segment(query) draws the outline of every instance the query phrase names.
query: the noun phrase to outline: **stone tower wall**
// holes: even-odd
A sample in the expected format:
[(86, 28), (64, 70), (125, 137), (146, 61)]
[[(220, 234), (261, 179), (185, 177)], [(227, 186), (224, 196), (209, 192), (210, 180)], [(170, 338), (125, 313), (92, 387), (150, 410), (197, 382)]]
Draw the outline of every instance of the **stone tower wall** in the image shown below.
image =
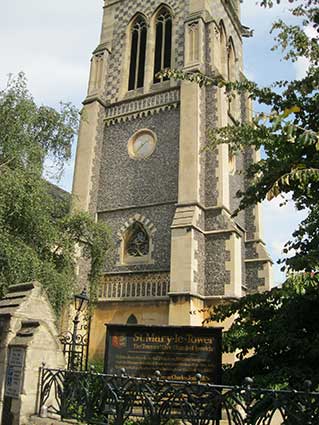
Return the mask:
[[(245, 190), (247, 182), (241, 172), (257, 155), (251, 150), (233, 157), (227, 145), (222, 145), (212, 152), (205, 149), (210, 129), (250, 120), (252, 107), (246, 97), (237, 95), (230, 104), (223, 90), (216, 87), (202, 88), (184, 81), (167, 80), (154, 84), (153, 77), (155, 42), (155, 20), (157, 11), (164, 3), (171, 12), (173, 21), (172, 42), (172, 68), (211, 74), (235, 80), (243, 78), (242, 29), (239, 17), (239, 2), (235, 0), (168, 0), (164, 2), (156, 0), (105, 0), (101, 40), (93, 54), (88, 94), (84, 102), (84, 109), (80, 132), (74, 182), (74, 207), (88, 210), (109, 225), (112, 231), (114, 246), (106, 261), (105, 276), (100, 292), (100, 303), (96, 314), (95, 331), (100, 328), (108, 306), (111, 310), (107, 317), (107, 321), (123, 320), (133, 314), (146, 323), (152, 323), (150, 313), (153, 308), (157, 323), (200, 325), (204, 315), (190, 315), (190, 311), (199, 310), (223, 300), (238, 298), (246, 293), (267, 289), (270, 284), (270, 260), (262, 242), (259, 207), (251, 208), (233, 218), (231, 213), (238, 207), (237, 190)], [(144, 86), (128, 92), (131, 25), (138, 13), (143, 17), (148, 25)], [(134, 222), (141, 222), (150, 236), (150, 248), (147, 260), (138, 263), (123, 261), (126, 232)], [(133, 160), (128, 154), (128, 141), (140, 129), (148, 129), (157, 136), (155, 152), (145, 160)], [(95, 353), (101, 353), (101, 343), (96, 340), (93, 344)], [(148, 312), (147, 318), (140, 314), (144, 305)], [(232, 66), (227, 68), (225, 60), (232, 57)]]
[[(163, 2), (156, 0), (135, 0), (137, 1), (128, 0), (114, 1), (110, 0), (105, 2), (106, 8), (109, 8), (112, 16), (112, 21), (103, 23), (105, 27), (109, 24), (108, 34), (113, 33), (109, 42), (109, 47), (112, 54), (112, 60), (109, 65), (105, 87), (105, 97), (107, 102), (115, 103), (123, 98), (122, 92), (127, 90), (124, 87), (128, 82), (123, 80), (123, 74), (129, 60), (129, 40), (127, 33), (129, 24), (139, 12), (144, 15), (149, 26), (152, 25), (152, 21), (156, 12), (160, 6), (164, 4), (171, 8), (174, 16), (175, 35), (174, 40), (174, 56), (173, 63), (178, 68), (183, 67), (184, 49), (184, 21), (187, 15), (189, 6), (189, 0), (180, 1), (178, 0), (170, 0)], [(108, 10), (105, 15), (105, 20), (108, 20), (109, 15)], [(150, 61), (154, 58), (150, 53)], [(102, 35), (102, 44), (103, 42), (103, 34)]]

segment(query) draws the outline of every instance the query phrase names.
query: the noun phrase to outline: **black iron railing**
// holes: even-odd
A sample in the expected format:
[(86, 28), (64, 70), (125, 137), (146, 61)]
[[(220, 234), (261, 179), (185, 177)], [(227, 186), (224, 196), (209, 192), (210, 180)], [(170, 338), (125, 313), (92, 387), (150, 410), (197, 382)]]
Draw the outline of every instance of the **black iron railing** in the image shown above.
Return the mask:
[(63, 351), (65, 358), (68, 370), (87, 371), (88, 367), (88, 356), (90, 336), (91, 318), (88, 316), (81, 317), (81, 321), (78, 313), (73, 321), (73, 332), (69, 331), (64, 333), (59, 336), (60, 341), (63, 347)]
[(123, 425), (130, 417), (148, 418), (151, 425), (165, 424), (171, 419), (180, 419), (184, 424), (197, 425), (217, 425), (221, 423), (227, 425), (319, 425), (319, 394), (310, 390), (311, 383), (308, 381), (306, 391), (276, 391), (256, 388), (252, 388), (252, 381), (248, 379), (243, 387), (217, 386), (201, 383), (199, 374), (197, 382), (185, 382), (165, 381), (161, 380), (159, 371), (153, 379), (134, 378), (126, 376), (124, 372), (119, 376), (97, 374), (92, 372), (79, 372), (49, 369), (42, 367), (41, 372), (40, 404), (39, 411), (47, 410), (49, 415), (58, 416), (63, 420), (70, 419), (83, 423), (102, 425), (106, 424)]

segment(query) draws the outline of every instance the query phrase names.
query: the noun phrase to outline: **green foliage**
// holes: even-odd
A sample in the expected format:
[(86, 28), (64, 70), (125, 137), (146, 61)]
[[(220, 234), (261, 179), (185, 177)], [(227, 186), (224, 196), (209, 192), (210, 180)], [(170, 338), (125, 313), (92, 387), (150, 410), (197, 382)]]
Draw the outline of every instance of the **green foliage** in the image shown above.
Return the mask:
[[(181, 80), (186, 80), (197, 83), (201, 87), (215, 86), (224, 88), (231, 102), (235, 92), (248, 97), (264, 106), (265, 112), (253, 117), (252, 122), (238, 123), (221, 129), (211, 129), (207, 148), (214, 150), (219, 144), (228, 143), (234, 152), (262, 148), (266, 154), (260, 161), (247, 167), (246, 177), (250, 187), (244, 192), (239, 192), (240, 210), (264, 200), (281, 196), (283, 205), (290, 195), (299, 209), (308, 211), (308, 216), (293, 233), (293, 238), (285, 247), (286, 258), (280, 261), (291, 269), (311, 272), (319, 269), (319, 105), (319, 45), (319, 0), (290, 0), (292, 15), (296, 18), (294, 26), (279, 20), (273, 24), (271, 31), (275, 36), (274, 50), (281, 49), (284, 60), (295, 61), (302, 57), (308, 59), (309, 67), (304, 78), (292, 81), (277, 81), (270, 87), (261, 87), (250, 81), (228, 82), (218, 75), (205, 75), (199, 72), (187, 73), (177, 70), (167, 70), (162, 74)], [(300, 387), (305, 379), (311, 379), (318, 388), (319, 382), (319, 369), (317, 360), (319, 356), (318, 307), (318, 276), (311, 273), (292, 275), (282, 288), (276, 288), (263, 294), (250, 295), (234, 303), (221, 306), (211, 314), (210, 320), (219, 321), (234, 317), (234, 323), (225, 334), (224, 351), (236, 352), (239, 360), (233, 367), (226, 369), (224, 376), (230, 383), (241, 384), (246, 375), (254, 377), (257, 382), (266, 386), (283, 387), (289, 385)], [(272, 7), (281, 1), (260, 0), (261, 6)]]
[[(221, 143), (230, 143), (233, 149), (263, 148), (267, 157), (248, 167), (247, 176), (251, 183), (247, 191), (240, 194), (240, 210), (263, 200), (281, 196), (283, 205), (290, 194), (298, 209), (307, 209), (308, 216), (293, 233), (293, 240), (286, 244), (285, 253), (291, 256), (281, 261), (294, 270), (317, 270), (319, 265), (319, 191), (319, 127), (318, 122), (319, 88), (319, 69), (318, 26), (319, 22), (318, 1), (296, 2), (291, 12), (302, 19), (300, 25), (289, 26), (282, 21), (275, 22), (271, 31), (277, 31), (275, 49), (282, 48), (284, 59), (294, 61), (303, 56), (309, 60), (310, 67), (304, 79), (292, 81), (278, 81), (269, 88), (260, 88), (252, 82), (236, 83), (227, 87), (229, 91), (248, 92), (250, 97), (271, 109), (271, 114), (262, 113), (256, 116), (252, 122), (211, 132), (211, 149)], [(219, 308), (212, 315), (213, 320), (221, 320), (234, 315), (235, 321), (225, 336), (225, 351), (238, 351), (238, 362), (225, 373), (230, 382), (240, 383), (246, 375), (253, 376), (260, 384), (276, 387), (294, 386), (299, 388), (306, 379), (311, 379), (315, 386), (319, 386), (319, 370), (317, 361), (319, 353), (318, 310), (318, 276), (310, 273), (291, 276), (283, 286), (262, 294), (251, 295), (231, 305)], [(317, 32), (317, 37), (308, 37), (305, 29), (310, 24)]]
[(56, 165), (58, 172), (62, 170), (64, 162), (70, 157), (71, 146), (78, 123), (78, 112), (70, 105), (61, 105), (61, 112), (45, 106), (38, 107), (27, 89), (25, 77), (21, 73), (17, 78), (11, 79), (7, 87), (0, 91), (0, 244), (0, 297), (4, 295), (9, 285), (34, 280), (38, 280), (43, 284), (57, 313), (70, 300), (75, 282), (75, 246), (81, 247), (85, 256), (91, 263), (89, 275), (92, 296), (95, 296), (97, 282), (102, 271), (103, 262), (109, 243), (108, 229), (102, 224), (98, 224), (86, 213), (70, 214), (70, 197), (62, 191), (58, 191), (42, 178), (43, 164), (45, 158), (49, 157)]
[(104, 373), (104, 361), (102, 360), (90, 360), (89, 363), (89, 370), (93, 371), (95, 373)]
[(222, 306), (217, 308), (213, 315), (214, 320), (223, 320), (234, 315), (235, 319), (229, 331), (225, 333), (223, 344), (226, 352), (237, 352), (238, 362), (224, 373), (225, 380), (231, 383), (243, 382), (245, 377), (252, 376), (260, 385), (275, 387), (283, 387), (290, 385), (294, 388), (300, 388), (304, 383), (306, 379), (311, 379), (314, 385), (319, 386), (319, 369), (318, 365), (319, 347), (319, 334), (318, 330), (319, 312), (319, 276), (306, 273), (289, 278), (282, 288), (277, 288), (261, 294), (250, 295), (235, 303)]
[(55, 162), (55, 164), (61, 168), (66, 160), (70, 158), (71, 152), (71, 145), (78, 126), (78, 114), (76, 109), (70, 104), (60, 104), (60, 111), (44, 106), (37, 106), (27, 88), (27, 83), (23, 73), (14, 78), (10, 77), (7, 87), (0, 91), (0, 120), (1, 124), (0, 131), (1, 150), (0, 155), (0, 169), (7, 166), (11, 169), (23, 168), (38, 174), (42, 174), (43, 162), (45, 157), (50, 156)]
[[(218, 129), (210, 129), (208, 147), (214, 150), (218, 144), (228, 143), (234, 151), (254, 148), (258, 149), (263, 148), (266, 157), (255, 164), (251, 164), (247, 171), (247, 178), (251, 184), (245, 193), (239, 192), (240, 210), (266, 199), (270, 200), (281, 195), (284, 203), (290, 195), (299, 210), (309, 210), (309, 216), (293, 234), (294, 239), (286, 244), (286, 251), (292, 255), (281, 262), (296, 270), (313, 270), (319, 268), (319, 237), (314, 227), (319, 228), (318, 204), (319, 200), (319, 127), (318, 115), (319, 111), (319, 71), (318, 67), (319, 57), (319, 17), (318, 0), (300, 1), (292, 0), (292, 15), (298, 18), (299, 25), (289, 25), (280, 20), (273, 24), (272, 32), (276, 34), (274, 49), (282, 49), (284, 59), (294, 61), (303, 56), (309, 61), (309, 68), (304, 78), (292, 81), (277, 81), (270, 87), (260, 87), (253, 82), (248, 81), (232, 82), (226, 81), (219, 75), (205, 75), (199, 72), (189, 74), (179, 70), (167, 70), (162, 74), (173, 78), (195, 82), (202, 87), (213, 86), (224, 87), (231, 101), (235, 91), (247, 96), (265, 106), (265, 110), (270, 109), (270, 113), (261, 113), (255, 116), (252, 121), (242, 124), (238, 122), (234, 125)], [(265, 7), (272, 7), (275, 2), (265, 0), (260, 3)], [(307, 30), (310, 26), (317, 35), (307, 36)]]

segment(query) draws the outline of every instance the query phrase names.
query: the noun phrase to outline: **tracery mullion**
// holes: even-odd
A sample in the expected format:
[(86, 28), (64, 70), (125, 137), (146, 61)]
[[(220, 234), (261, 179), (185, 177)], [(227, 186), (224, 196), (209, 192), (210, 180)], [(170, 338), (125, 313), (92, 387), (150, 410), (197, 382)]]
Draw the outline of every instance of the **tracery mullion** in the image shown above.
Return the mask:
[(170, 16), (166, 21), (165, 34), (165, 44), (164, 63), (164, 68), (168, 68), (171, 67), (172, 51), (172, 20)]
[(139, 73), (140, 63), (140, 55), (141, 37), (141, 26), (139, 26), (138, 31), (137, 46), (137, 50), (136, 54), (137, 58), (136, 62), (135, 75), (134, 89), (136, 89), (138, 86)]
[[(160, 71), (171, 66), (171, 62), (172, 26), (172, 19), (170, 13), (165, 9), (160, 12), (157, 18), (156, 25), (156, 41), (155, 46), (154, 69), (154, 81), (155, 83), (161, 80), (155, 76)], [(168, 78), (164, 78), (165, 81)]]
[(141, 17), (137, 17), (131, 31), (131, 55), (130, 60), (129, 83), (128, 90), (134, 90), (138, 88), (143, 87), (144, 83), (145, 67), (146, 50), (147, 32), (147, 28), (145, 20)]
[(162, 45), (161, 45), (163, 38), (163, 27), (162, 23), (158, 18), (156, 26), (156, 39), (155, 48), (154, 69), (154, 81), (155, 83), (160, 81), (158, 77), (156, 77), (157, 73), (161, 70), (161, 56), (160, 52), (162, 51)]
[(162, 34), (162, 42), (161, 59), (161, 70), (165, 69), (164, 68), (165, 52), (166, 45), (165, 41), (166, 37), (166, 19), (165, 16), (162, 22), (162, 29), (163, 27)]
[(229, 81), (232, 81), (231, 74), (231, 54), (232, 54), (231, 50), (231, 46), (230, 42), (228, 42), (227, 51), (227, 77)]
[(137, 88), (142, 87), (144, 86), (145, 66), (146, 54), (147, 34), (147, 30), (145, 26), (142, 26), (140, 32), (140, 45), (139, 60), (138, 77), (137, 84)]
[(129, 90), (134, 90), (135, 86), (136, 64), (138, 59), (137, 56), (138, 36), (138, 34), (135, 28), (134, 28), (132, 32), (131, 39), (131, 56), (130, 61), (131, 61), (130, 65), (129, 84)]

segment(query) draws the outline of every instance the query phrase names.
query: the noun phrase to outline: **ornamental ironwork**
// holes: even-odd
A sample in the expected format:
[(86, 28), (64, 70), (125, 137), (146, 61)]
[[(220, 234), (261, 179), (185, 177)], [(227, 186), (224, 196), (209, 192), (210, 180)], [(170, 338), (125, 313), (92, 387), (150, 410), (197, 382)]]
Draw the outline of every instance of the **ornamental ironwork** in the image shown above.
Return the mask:
[(97, 374), (92, 371), (88, 372), (76, 372), (72, 371), (48, 369), (44, 367), (41, 371), (39, 413), (45, 405), (50, 415), (60, 416), (62, 420), (73, 420), (83, 423), (102, 425), (110, 423), (117, 425), (124, 425), (129, 418), (139, 417), (148, 418), (150, 424), (155, 425), (166, 424), (171, 419), (181, 420), (183, 424), (196, 425), (219, 425), (221, 420), (226, 425), (319, 425), (319, 393), (311, 391), (311, 383), (307, 381), (307, 387), (305, 391), (297, 391), (287, 390), (277, 391), (252, 387), (253, 381), (248, 379), (243, 387), (219, 386), (201, 383), (201, 376), (197, 374), (197, 382), (184, 382), (161, 380), (159, 371), (152, 379), (134, 378), (125, 375), (125, 371), (120, 375), (107, 375)]
[(73, 321), (73, 331), (68, 331), (64, 333), (59, 336), (60, 341), (63, 347), (63, 351), (65, 358), (68, 370), (81, 371), (87, 370), (88, 366), (88, 357), (90, 334), (90, 326), (91, 322), (90, 318), (85, 315), (80, 321), (77, 315)]

